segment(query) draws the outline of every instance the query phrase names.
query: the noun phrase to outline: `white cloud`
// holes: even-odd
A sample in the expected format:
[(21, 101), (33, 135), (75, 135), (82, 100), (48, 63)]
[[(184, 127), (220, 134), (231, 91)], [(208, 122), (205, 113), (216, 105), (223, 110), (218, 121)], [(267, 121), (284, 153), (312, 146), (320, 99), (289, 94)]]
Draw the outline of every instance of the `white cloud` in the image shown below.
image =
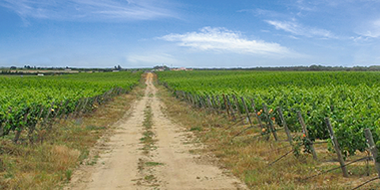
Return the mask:
[(153, 1), (142, 0), (136, 1), (129, 0), (125, 1), (111, 0), (72, 0), (62, 1), (40, 0), (37, 1), (33, 0), (3, 0), (0, 4), (2, 6), (10, 9), (17, 13), (21, 18), (26, 19), (31, 18), (48, 19), (71, 20), (78, 20), (103, 21), (108, 20), (117, 21), (140, 20), (149, 20), (164, 17), (175, 17), (175, 14), (166, 8), (163, 8), (168, 5), (162, 1), (153, 0)]
[[(373, 21), (366, 26), (361, 28), (360, 30), (361, 30), (358, 34), (366, 37), (375, 38), (379, 38), (380, 36), (380, 19)], [(364, 28), (366, 29), (363, 29)]]
[(168, 41), (174, 42), (178, 42), (178, 46), (189, 47), (196, 49), (205, 51), (206, 50), (221, 51), (237, 53), (250, 54), (273, 54), (290, 55), (291, 53), (287, 48), (280, 45), (276, 43), (270, 43), (262, 41), (253, 40), (249, 40), (243, 37), (240, 32), (232, 31), (225, 28), (220, 28), (204, 27), (198, 32), (191, 32), (183, 34), (171, 34), (158, 38)]
[(293, 21), (280, 21), (270, 20), (266, 20), (267, 23), (273, 26), (278, 30), (283, 30), (287, 32), (291, 33), (295, 35), (310, 37), (314, 37), (331, 38), (337, 38), (336, 36), (329, 31), (327, 30), (322, 29), (305, 27)]

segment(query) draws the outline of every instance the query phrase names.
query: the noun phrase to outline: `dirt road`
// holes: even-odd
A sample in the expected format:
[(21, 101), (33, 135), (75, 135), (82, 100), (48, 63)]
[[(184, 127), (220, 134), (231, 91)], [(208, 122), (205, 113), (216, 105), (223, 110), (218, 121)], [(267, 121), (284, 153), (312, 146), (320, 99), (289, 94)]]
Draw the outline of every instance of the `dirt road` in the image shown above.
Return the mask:
[(143, 98), (135, 102), (133, 107), (126, 113), (126, 117), (117, 123), (116, 133), (111, 137), (109, 142), (104, 143), (101, 147), (102, 151), (96, 161), (93, 165), (83, 167), (76, 172), (67, 188), (75, 190), (84, 189), (96, 190), (131, 189), (135, 190), (152, 189), (188, 190), (235, 189), (247, 189), (244, 185), (232, 176), (226, 175), (224, 171), (206, 161), (202, 160), (200, 155), (192, 154), (192, 150), (199, 148), (199, 144), (197, 145), (189, 142), (191, 134), (178, 124), (173, 123), (170, 119), (166, 117), (162, 111), (163, 104), (156, 96), (157, 90), (153, 84), (153, 74), (149, 73), (146, 79), (146, 86), (145, 94)]

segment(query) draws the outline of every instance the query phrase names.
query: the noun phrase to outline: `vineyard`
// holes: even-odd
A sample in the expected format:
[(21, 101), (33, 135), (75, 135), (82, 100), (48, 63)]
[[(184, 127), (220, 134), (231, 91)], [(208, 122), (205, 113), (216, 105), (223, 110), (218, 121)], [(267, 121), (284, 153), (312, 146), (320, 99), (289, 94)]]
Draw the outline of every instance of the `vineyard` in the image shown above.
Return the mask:
[[(366, 138), (365, 129), (372, 133), (376, 147), (380, 146), (379, 136), (380, 132), (380, 94), (380, 73), (372, 72), (266, 72), (244, 71), (194, 71), (192, 72), (158, 72), (160, 82), (168, 88), (172, 90), (175, 95), (199, 107), (209, 108), (219, 110), (225, 110), (230, 117), (248, 119), (255, 118), (262, 131), (260, 136), (265, 135), (269, 138), (272, 134), (277, 141), (277, 132), (286, 128), (289, 141), (300, 141), (306, 152), (311, 153), (317, 158), (312, 144), (328, 142), (328, 149), (332, 152), (339, 150), (343, 168), (345, 159), (368, 149)], [(235, 136), (239, 135), (254, 127), (251, 126)], [(290, 133), (299, 134), (292, 137)], [(330, 132), (328, 125), (332, 128)]]
[(4, 137), (10, 134), (15, 134), (12, 141), (17, 142), (22, 131), (27, 131), (30, 143), (33, 143), (37, 138), (35, 134), (37, 130), (41, 131), (50, 128), (52, 122), (57, 119), (61, 119), (91, 111), (108, 100), (115, 95), (128, 92), (139, 82), (141, 73), (119, 72), (121, 73), (93, 73), (66, 75), (60, 76), (38, 77), (10, 78), (0, 77), (0, 136)]

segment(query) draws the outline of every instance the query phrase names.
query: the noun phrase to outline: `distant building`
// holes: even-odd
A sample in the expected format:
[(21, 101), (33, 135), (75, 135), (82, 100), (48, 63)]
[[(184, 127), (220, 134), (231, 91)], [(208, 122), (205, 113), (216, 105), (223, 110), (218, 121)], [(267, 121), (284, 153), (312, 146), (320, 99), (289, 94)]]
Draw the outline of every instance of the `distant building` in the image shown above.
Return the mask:
[(194, 69), (189, 69), (184, 67), (176, 68), (170, 68), (166, 66), (155, 66), (153, 69), (153, 71), (191, 71)]
[(172, 68), (171, 71), (190, 71), (194, 69), (188, 69), (184, 67), (179, 67), (181, 68)]
[(170, 68), (166, 66), (155, 66), (153, 69), (153, 71), (166, 71), (170, 70)]
[(42, 77), (45, 75), (41, 73), (40, 73), (38, 74), (37, 75), (37, 76)]

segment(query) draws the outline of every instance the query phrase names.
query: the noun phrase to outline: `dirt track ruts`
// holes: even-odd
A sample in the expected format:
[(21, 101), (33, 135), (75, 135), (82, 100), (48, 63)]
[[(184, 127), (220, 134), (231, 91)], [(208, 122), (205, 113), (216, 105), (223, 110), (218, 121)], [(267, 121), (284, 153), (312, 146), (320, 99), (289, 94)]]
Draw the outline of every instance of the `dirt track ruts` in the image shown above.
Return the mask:
[[(190, 190), (233, 189), (246, 189), (246, 186), (238, 180), (230, 175), (226, 175), (224, 171), (216, 166), (207, 161), (203, 161), (199, 155), (190, 153), (190, 151), (197, 148), (195, 144), (189, 143), (188, 136), (192, 134), (186, 131), (183, 127), (171, 121), (162, 111), (163, 103), (156, 96), (157, 90), (153, 84), (153, 74), (148, 73), (146, 79), (146, 85), (145, 94), (143, 98), (135, 102), (131, 109), (125, 115), (130, 115), (117, 123), (115, 134), (110, 137), (110, 141), (104, 144), (98, 160), (94, 166), (87, 166), (76, 171), (71, 182), (66, 189), (83, 189), (98, 190), (129, 189), (133, 190), (138, 189), (162, 189), (179, 190), (186, 189)], [(150, 109), (152, 114), (152, 129), (154, 142), (153, 149), (149, 150), (149, 153), (143, 152), (144, 146), (140, 140), (143, 136), (144, 130), (143, 123), (147, 109)], [(146, 163), (152, 163), (148, 166)]]

